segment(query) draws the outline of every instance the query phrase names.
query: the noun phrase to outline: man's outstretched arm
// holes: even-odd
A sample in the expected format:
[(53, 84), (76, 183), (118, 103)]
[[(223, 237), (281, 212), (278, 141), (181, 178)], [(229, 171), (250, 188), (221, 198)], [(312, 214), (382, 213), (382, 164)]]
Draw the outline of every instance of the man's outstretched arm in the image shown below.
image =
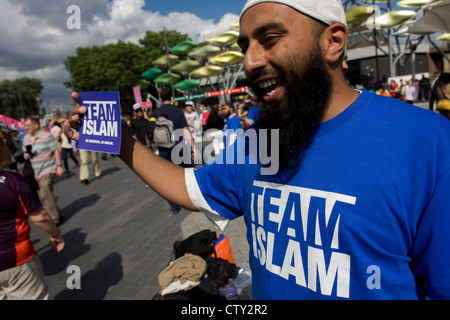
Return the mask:
[[(120, 157), (145, 183), (161, 196), (167, 200), (191, 211), (198, 211), (191, 201), (186, 187), (185, 178), (185, 172), (183, 168), (172, 163), (158, 156), (138, 142), (124, 129), (122, 133)], [(71, 131), (71, 128), (79, 130), (80, 119), (86, 112), (85, 106), (78, 106), (73, 109), (72, 116), (64, 124), (64, 131), (70, 138), (78, 141), (79, 137), (78, 132)], [(78, 93), (74, 92), (71, 97), (80, 105), (80, 97)]]

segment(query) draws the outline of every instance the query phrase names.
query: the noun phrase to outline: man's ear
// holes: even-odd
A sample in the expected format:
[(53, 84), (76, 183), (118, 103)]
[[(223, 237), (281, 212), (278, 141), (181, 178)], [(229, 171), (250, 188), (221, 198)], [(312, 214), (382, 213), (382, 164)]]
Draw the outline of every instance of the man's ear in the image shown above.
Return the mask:
[(334, 69), (341, 66), (345, 51), (347, 42), (348, 34), (348, 30), (343, 23), (334, 23), (325, 29), (322, 34), (321, 39), (322, 49), (323, 47), (325, 61), (329, 64), (332, 69)]

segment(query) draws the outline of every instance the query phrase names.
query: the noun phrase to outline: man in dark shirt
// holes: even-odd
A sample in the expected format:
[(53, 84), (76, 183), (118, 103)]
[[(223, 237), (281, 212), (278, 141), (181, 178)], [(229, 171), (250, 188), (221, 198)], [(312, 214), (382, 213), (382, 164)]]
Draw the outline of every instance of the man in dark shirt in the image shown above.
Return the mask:
[(145, 114), (141, 107), (139, 103), (136, 103), (133, 107), (134, 110), (136, 114), (136, 118), (132, 120), (131, 121), (131, 134), (135, 136), (138, 141), (142, 144), (147, 147), (151, 147), (148, 139), (149, 127), (149, 121), (150, 120), (146, 119)]
[[(191, 157), (195, 157), (195, 150), (194, 145), (193, 138), (190, 132), (184, 113), (179, 109), (175, 107), (172, 103), (172, 94), (171, 90), (165, 88), (161, 90), (160, 94), (162, 105), (157, 109), (153, 112), (151, 117), (156, 119), (160, 116), (164, 116), (173, 122), (173, 130), (183, 129), (184, 133), (185, 139), (190, 142), (191, 148)], [(159, 156), (167, 160), (172, 162), (172, 152), (173, 148), (165, 148), (159, 147), (158, 152)], [(169, 202), (171, 210), (174, 214), (178, 214), (181, 208), (177, 205), (173, 203)], [(185, 163), (181, 165), (184, 167), (193, 166)], [(178, 143), (185, 143), (181, 137)]]

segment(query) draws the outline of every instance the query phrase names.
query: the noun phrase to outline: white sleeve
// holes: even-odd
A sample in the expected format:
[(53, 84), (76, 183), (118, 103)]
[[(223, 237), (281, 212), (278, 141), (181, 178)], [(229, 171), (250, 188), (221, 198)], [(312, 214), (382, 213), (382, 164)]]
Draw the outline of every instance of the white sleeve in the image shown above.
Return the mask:
[(205, 214), (207, 218), (211, 220), (222, 232), (225, 230), (228, 225), (229, 221), (228, 219), (222, 216), (211, 208), (204, 198), (202, 194), (196, 179), (193, 168), (185, 168), (185, 181), (187, 189), (190, 199), (196, 208), (201, 212)]

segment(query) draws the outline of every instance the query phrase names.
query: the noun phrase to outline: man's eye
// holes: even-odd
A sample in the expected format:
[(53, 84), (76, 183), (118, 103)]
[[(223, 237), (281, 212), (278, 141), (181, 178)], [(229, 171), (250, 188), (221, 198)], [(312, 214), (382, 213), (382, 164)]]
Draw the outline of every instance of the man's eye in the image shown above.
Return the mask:
[(277, 35), (266, 35), (263, 40), (264, 44), (266, 45), (271, 44), (275, 42), (279, 39), (279, 36)]

